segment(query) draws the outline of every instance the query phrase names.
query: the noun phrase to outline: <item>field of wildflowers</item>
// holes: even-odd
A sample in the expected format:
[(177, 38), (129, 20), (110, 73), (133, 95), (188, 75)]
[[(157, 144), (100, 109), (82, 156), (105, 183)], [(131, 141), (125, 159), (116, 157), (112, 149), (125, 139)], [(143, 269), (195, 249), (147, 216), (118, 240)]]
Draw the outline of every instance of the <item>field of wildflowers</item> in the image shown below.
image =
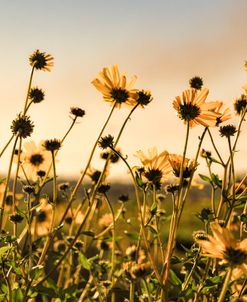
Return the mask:
[[(140, 107), (146, 107), (153, 99), (150, 91), (135, 89), (135, 76), (129, 80), (119, 72), (118, 66), (105, 67), (92, 82), (103, 98), (111, 106), (109, 115), (96, 139), (89, 158), (75, 185), (60, 181), (56, 172), (56, 157), (74, 126), (86, 114), (83, 109), (76, 107), (70, 109), (71, 125), (62, 138), (54, 138), (36, 142), (30, 139), (35, 126), (28, 110), (44, 100), (45, 94), (43, 90), (32, 85), (36, 71), (51, 71), (54, 59), (50, 54), (36, 50), (29, 58), (31, 73), (24, 105), (12, 123), (9, 141), (1, 147), (0, 157), (6, 152), (10, 153), (8, 170), (0, 182), (0, 301), (16, 302), (33, 301), (100, 301), (123, 302), (202, 301), (247, 301), (247, 205), (247, 174), (240, 178), (235, 168), (235, 154), (247, 108), (247, 86), (243, 87), (245, 92), (234, 102), (232, 110), (219, 101), (207, 101), (209, 90), (203, 87), (203, 81), (199, 76), (189, 80), (189, 88), (174, 98), (171, 110), (175, 110), (179, 119), (184, 123), (185, 131), (184, 149), (178, 154), (172, 154), (166, 150), (159, 151), (154, 147), (146, 151), (136, 151), (137, 164), (133, 167), (129, 164), (127, 155), (121, 152), (121, 136), (129, 120)], [(197, 215), (204, 228), (192, 232), (193, 241), (189, 246), (181, 244), (178, 252), (178, 228), (183, 229), (183, 214), (192, 189), (202, 191), (205, 184), (211, 190), (205, 205)], [(131, 197), (126, 191), (113, 201), (110, 194), (112, 187), (108, 180), (112, 164), (119, 161), (125, 164), (134, 192)], [(115, 110), (127, 105), (129, 112), (116, 137), (105, 132)], [(190, 141), (190, 128), (199, 126), (202, 130), (194, 158), (187, 158), (187, 148)], [(229, 152), (228, 158), (223, 158), (217, 147), (217, 138), (211, 132), (211, 127), (218, 127), (218, 134), (226, 140)], [(101, 157), (105, 162), (103, 170), (93, 168), (93, 157), (97, 148), (102, 149)], [(204, 159), (208, 168), (208, 175), (196, 174), (200, 157)], [(210, 137), (211, 145), (204, 148), (204, 136)], [(230, 122), (234, 114), (240, 122), (236, 126)], [(169, 212), (165, 210), (164, 204), (169, 201), (170, 205)], [(52, 195), (48, 194), (47, 188), (52, 183)], [(134, 221), (129, 218), (130, 203)], [(220, 174), (214, 173), (216, 168), (221, 170)], [(164, 227), (170, 229), (165, 235)]]

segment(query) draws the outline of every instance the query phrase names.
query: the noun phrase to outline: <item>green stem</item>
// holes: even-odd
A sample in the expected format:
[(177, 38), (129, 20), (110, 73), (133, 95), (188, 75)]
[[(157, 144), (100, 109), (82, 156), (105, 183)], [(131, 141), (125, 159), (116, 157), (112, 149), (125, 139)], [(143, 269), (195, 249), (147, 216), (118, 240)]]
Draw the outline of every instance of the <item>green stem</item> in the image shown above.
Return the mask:
[(113, 208), (108, 198), (107, 194), (104, 194), (108, 206), (112, 216), (112, 221), (113, 225), (112, 232), (112, 252), (111, 250), (112, 256), (112, 260), (111, 258), (112, 263), (112, 267), (110, 273), (110, 279), (112, 279), (112, 284), (114, 283), (114, 279), (115, 261), (115, 254), (116, 236), (115, 221), (115, 217)]
[(51, 242), (54, 236), (53, 232), (55, 223), (55, 217), (57, 202), (57, 183), (56, 170), (55, 159), (55, 155), (54, 151), (51, 151), (52, 157), (53, 175), (53, 192), (52, 211), (52, 215), (50, 227), (48, 236), (42, 251), (40, 258), (38, 262), (38, 265), (41, 265), (46, 255), (49, 248)]
[(64, 220), (72, 204), (76, 197), (77, 192), (85, 176), (90, 165), (96, 148), (99, 140), (101, 137), (110, 119), (116, 106), (116, 103), (115, 103), (110, 112), (105, 123), (104, 124), (102, 129), (96, 140), (92, 150), (89, 157), (88, 161), (84, 170), (82, 174), (78, 180), (75, 187), (72, 192), (67, 206), (60, 220), (59, 224), (61, 224)]
[(135, 283), (132, 281), (130, 284), (130, 289), (129, 298), (129, 302), (134, 302), (135, 287)]
[(165, 268), (163, 276), (163, 283), (165, 287), (166, 287), (168, 280), (170, 268), (170, 260), (174, 249), (177, 231), (178, 225), (178, 213), (181, 206), (182, 201), (183, 197), (183, 185), (184, 179), (183, 175), (184, 171), (184, 166), (189, 137), (189, 122), (187, 122), (186, 135), (184, 148), (182, 160), (180, 168), (179, 181), (178, 198), (178, 202), (175, 204), (177, 205), (173, 211), (171, 223), (173, 226), (170, 230), (168, 240), (168, 244), (166, 254)]
[(152, 302), (152, 300), (149, 289), (146, 279), (142, 279), (144, 287), (148, 297), (148, 302)]
[(23, 113), (24, 116), (26, 114), (27, 110), (29, 107), (28, 108), (28, 103), (29, 95), (32, 83), (33, 76), (34, 72), (34, 67), (32, 67), (30, 76), (29, 81), (27, 92), (25, 103)]
[(140, 216), (141, 224), (141, 230), (144, 242), (147, 252), (149, 259), (155, 275), (157, 279), (161, 286), (162, 286), (162, 280), (160, 274), (156, 265), (154, 259), (150, 250), (150, 246), (145, 232), (145, 224), (143, 214), (141, 209), (141, 205), (138, 188), (138, 184), (137, 183), (135, 177), (131, 168), (125, 158), (118, 152), (113, 148), (110, 149), (117, 154), (123, 161), (126, 165), (129, 171), (132, 178), (135, 190), (135, 194), (137, 203), (138, 211)]
[(9, 145), (13, 139), (15, 135), (13, 134), (10, 138), (9, 140), (4, 147), (0, 153), (0, 159), (1, 157)]
[(7, 177), (6, 182), (6, 187), (3, 195), (2, 202), (0, 210), (1, 211), (0, 216), (0, 233), (2, 230), (3, 221), (4, 209), (7, 195), (9, 183), (10, 180), (12, 167), (13, 161), (14, 156), (17, 143), (19, 136), (16, 136), (16, 139), (15, 139), (11, 155), (10, 162), (9, 164)]
[(234, 269), (230, 268), (227, 273), (225, 279), (221, 292), (219, 298), (217, 302), (223, 302), (224, 300), (225, 295), (227, 291), (229, 282), (231, 277), (232, 271)]
[(214, 140), (210, 131), (208, 127), (207, 130), (211, 140), (211, 142), (216, 153), (220, 161), (223, 166), (225, 165), (223, 160), (214, 142)]

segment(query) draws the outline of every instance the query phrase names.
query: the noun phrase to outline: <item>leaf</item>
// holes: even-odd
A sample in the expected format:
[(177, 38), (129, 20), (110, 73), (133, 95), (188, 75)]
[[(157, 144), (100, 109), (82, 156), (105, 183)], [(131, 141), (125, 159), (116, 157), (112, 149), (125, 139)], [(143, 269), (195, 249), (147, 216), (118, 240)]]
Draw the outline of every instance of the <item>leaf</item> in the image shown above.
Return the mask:
[(199, 177), (203, 180), (211, 184), (212, 183), (211, 179), (207, 176), (202, 174), (199, 174)]
[(150, 225), (147, 225), (148, 228), (151, 232), (152, 233), (156, 235), (158, 235), (158, 233), (156, 229)]
[(95, 233), (91, 231), (85, 231), (81, 232), (81, 234), (86, 236), (93, 237), (95, 236)]
[(170, 269), (170, 279), (172, 284), (176, 286), (178, 286), (182, 284), (182, 281), (179, 279), (174, 271)]
[(32, 268), (30, 272), (30, 275), (32, 279), (36, 279), (38, 278), (43, 274), (44, 268), (42, 265), (38, 265), (33, 267)]
[(80, 263), (83, 267), (84, 268), (87, 270), (90, 270), (91, 268), (91, 264), (83, 253), (79, 252), (79, 261)]
[(247, 215), (246, 214), (242, 214), (240, 217), (240, 221), (244, 223), (247, 223)]
[(152, 205), (150, 210), (152, 215), (155, 215), (157, 211), (157, 203), (154, 202)]
[(0, 250), (0, 257), (1, 257), (7, 252), (13, 248), (10, 246), (3, 246), (5, 247), (1, 247)]
[(18, 302), (23, 302), (24, 300), (24, 296), (22, 291), (21, 288), (14, 288), (12, 291), (12, 297), (13, 301)]
[(215, 185), (220, 188), (222, 188), (222, 181), (220, 180), (218, 175), (213, 173), (212, 174), (212, 180)]

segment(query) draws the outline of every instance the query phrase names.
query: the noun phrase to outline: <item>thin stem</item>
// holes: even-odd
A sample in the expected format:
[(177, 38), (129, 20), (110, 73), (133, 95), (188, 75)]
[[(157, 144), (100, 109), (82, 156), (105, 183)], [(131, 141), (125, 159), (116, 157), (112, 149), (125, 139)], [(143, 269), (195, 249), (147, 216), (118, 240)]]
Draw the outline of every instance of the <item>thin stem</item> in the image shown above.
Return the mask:
[(148, 302), (152, 302), (152, 300), (149, 289), (146, 279), (142, 279), (145, 290), (148, 297)]
[(132, 281), (130, 284), (129, 300), (129, 302), (134, 302), (135, 287), (135, 283)]
[(211, 142), (216, 153), (220, 161), (223, 166), (225, 165), (223, 160), (219, 152), (217, 147), (216, 146), (212, 135), (208, 127), (207, 130), (211, 140)]
[(15, 135), (13, 134), (10, 138), (9, 140), (4, 147), (0, 153), (0, 159), (1, 157), (9, 145), (12, 141)]
[(28, 87), (27, 92), (25, 103), (23, 113), (24, 116), (26, 114), (27, 110), (29, 107), (26, 106), (28, 106), (28, 102), (30, 90), (31, 88), (32, 82), (34, 71), (34, 65), (31, 70), (31, 74), (30, 75)]
[(163, 283), (166, 287), (168, 280), (170, 268), (170, 259), (172, 255), (174, 249), (177, 231), (178, 223), (178, 213), (181, 206), (183, 194), (183, 185), (184, 179), (183, 175), (184, 171), (184, 166), (187, 148), (188, 144), (189, 136), (189, 128), (190, 130), (189, 122), (187, 122), (186, 135), (184, 148), (182, 160), (180, 168), (179, 183), (178, 196), (178, 200), (177, 205), (174, 210), (172, 215), (172, 219), (171, 224), (172, 222), (173, 226), (170, 230), (168, 241), (168, 244), (166, 253), (165, 270), (163, 276)]
[(217, 302), (223, 302), (224, 300), (225, 295), (227, 291), (229, 282), (232, 274), (232, 268), (230, 268), (227, 273), (225, 279), (221, 292), (219, 298)]
[(46, 255), (52, 239), (53, 237), (53, 232), (55, 221), (55, 217), (57, 201), (57, 183), (55, 159), (55, 155), (54, 151), (51, 151), (52, 157), (53, 175), (53, 192), (52, 211), (52, 215), (50, 227), (49, 232), (49, 234), (46, 241), (42, 251), (42, 253), (38, 262), (38, 265), (42, 264), (43, 261)]
[(0, 216), (0, 233), (2, 230), (3, 221), (4, 209), (7, 195), (9, 183), (10, 180), (12, 167), (13, 161), (14, 156), (17, 143), (19, 136), (16, 136), (16, 139), (15, 139), (11, 155), (8, 171), (6, 182), (6, 185), (2, 199), (2, 202), (0, 210), (1, 211)]
[(60, 220), (59, 224), (61, 224), (64, 220), (72, 204), (76, 197), (77, 192), (85, 176), (90, 165), (96, 148), (99, 140), (101, 137), (110, 119), (116, 106), (116, 103), (115, 103), (112, 108), (107, 118), (106, 122), (105, 122), (101, 131), (96, 140), (92, 150), (89, 157), (88, 161), (84, 170), (82, 174), (78, 180), (75, 187), (72, 192), (67, 206)]
[(112, 252), (111, 250), (112, 256), (112, 260), (111, 258), (112, 263), (112, 267), (110, 273), (110, 279), (112, 279), (112, 283), (113, 283), (115, 266), (115, 254), (116, 236), (115, 221), (115, 217), (113, 208), (108, 198), (107, 194), (104, 194), (108, 206), (112, 216), (112, 221), (113, 225), (112, 232)]
[(141, 208), (141, 204), (138, 189), (138, 185), (136, 181), (135, 177), (131, 168), (125, 158), (118, 152), (113, 148), (110, 147), (112, 151), (116, 153), (123, 161), (126, 165), (129, 171), (132, 178), (135, 190), (135, 194), (137, 203), (138, 211), (140, 216), (141, 224), (141, 229), (145, 246), (147, 251), (148, 256), (152, 267), (154, 271), (156, 277), (161, 286), (162, 286), (162, 281), (161, 277), (154, 260), (152, 254), (150, 250), (150, 246), (145, 232), (145, 224)]

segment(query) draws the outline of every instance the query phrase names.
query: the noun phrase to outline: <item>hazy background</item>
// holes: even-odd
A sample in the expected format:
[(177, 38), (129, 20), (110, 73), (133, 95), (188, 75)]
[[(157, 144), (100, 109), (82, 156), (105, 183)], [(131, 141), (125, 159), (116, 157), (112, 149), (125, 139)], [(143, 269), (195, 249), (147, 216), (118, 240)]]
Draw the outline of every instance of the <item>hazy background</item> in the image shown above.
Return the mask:
[[(91, 82), (102, 68), (117, 63), (121, 72), (125, 72), (129, 77), (135, 73), (138, 77), (136, 88), (151, 89), (154, 99), (147, 108), (137, 110), (128, 124), (120, 143), (123, 154), (127, 154), (131, 165), (137, 165), (138, 161), (133, 155), (137, 149), (147, 150), (150, 146), (157, 146), (160, 151), (167, 150), (172, 153), (182, 153), (184, 142), (185, 126), (177, 117), (172, 105), (173, 99), (188, 87), (188, 80), (196, 74), (204, 79), (205, 86), (210, 89), (208, 100), (222, 100), (232, 108), (233, 101), (243, 93), (242, 87), (247, 81), (247, 74), (244, 68), (244, 62), (247, 58), (247, 29), (246, 22), (247, 0), (241, 0), (148, 0), (65, 0), (23, 0), (1, 1), (0, 19), (1, 54), (0, 89), (1, 122), (0, 133), (0, 148), (2, 148), (11, 134), (10, 127), (11, 122), (23, 107), (30, 71), (28, 57), (36, 48), (51, 54), (56, 58), (52, 72), (35, 72), (34, 84), (46, 91), (45, 101), (32, 107), (30, 113), (36, 126), (32, 138), (38, 142), (42, 139), (61, 138), (70, 124), (69, 109), (72, 105), (82, 107), (86, 112), (86, 116), (75, 127), (65, 143), (59, 155), (58, 172), (60, 176), (78, 176), (85, 164), (95, 140), (110, 110), (109, 104), (104, 102), (101, 95), (93, 86)], [(244, 171), (247, 153), (247, 128), (245, 124), (239, 146), (237, 167)], [(122, 109), (117, 111), (105, 134), (116, 133), (129, 110)], [(188, 156), (193, 158), (198, 138), (203, 129), (200, 125), (191, 131)], [(128, 179), (123, 164), (117, 164), (112, 171), (114, 179), (120, 181)], [(218, 136), (217, 143), (226, 157), (227, 151), (226, 140)], [(8, 158), (7, 154), (0, 161), (0, 174), (6, 173)], [(93, 166), (98, 169), (103, 165), (96, 154)], [(200, 172), (205, 170), (205, 164), (202, 163)], [(212, 149), (210, 144), (206, 144), (205, 148)]]

